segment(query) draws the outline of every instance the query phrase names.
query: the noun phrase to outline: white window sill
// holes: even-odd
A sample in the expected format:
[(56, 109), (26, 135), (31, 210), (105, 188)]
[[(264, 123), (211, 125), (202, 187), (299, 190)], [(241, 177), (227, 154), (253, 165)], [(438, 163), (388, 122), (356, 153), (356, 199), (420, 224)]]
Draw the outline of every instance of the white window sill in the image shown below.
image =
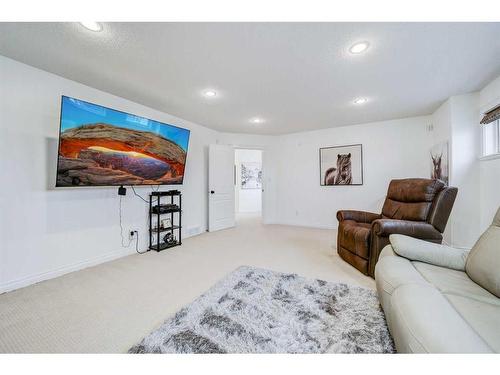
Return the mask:
[(494, 153), (496, 154), (492, 154), (484, 156), (479, 158), (480, 161), (485, 161), (489, 160), (500, 159), (500, 153)]

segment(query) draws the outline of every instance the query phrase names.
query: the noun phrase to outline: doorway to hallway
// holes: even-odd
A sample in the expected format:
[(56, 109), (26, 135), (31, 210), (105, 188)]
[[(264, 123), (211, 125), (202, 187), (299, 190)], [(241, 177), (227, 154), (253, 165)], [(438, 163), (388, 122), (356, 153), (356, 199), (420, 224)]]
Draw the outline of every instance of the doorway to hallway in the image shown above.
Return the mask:
[(260, 221), (262, 214), (262, 193), (263, 189), (262, 182), (262, 150), (254, 149), (237, 149), (235, 151), (235, 185), (235, 211), (237, 219), (250, 215), (254, 217), (258, 216)]

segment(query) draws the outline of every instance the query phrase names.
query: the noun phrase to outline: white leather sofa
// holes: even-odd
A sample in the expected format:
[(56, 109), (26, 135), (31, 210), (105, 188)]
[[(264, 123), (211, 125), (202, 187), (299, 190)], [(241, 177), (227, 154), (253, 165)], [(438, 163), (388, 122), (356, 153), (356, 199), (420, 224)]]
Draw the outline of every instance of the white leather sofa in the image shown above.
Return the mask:
[(500, 353), (500, 208), (490, 227), (480, 238), (470, 252), (436, 244), (429, 243), (406, 236), (394, 235), (390, 238), (391, 244), (384, 248), (376, 265), (375, 278), (380, 301), (398, 352), (409, 353)]

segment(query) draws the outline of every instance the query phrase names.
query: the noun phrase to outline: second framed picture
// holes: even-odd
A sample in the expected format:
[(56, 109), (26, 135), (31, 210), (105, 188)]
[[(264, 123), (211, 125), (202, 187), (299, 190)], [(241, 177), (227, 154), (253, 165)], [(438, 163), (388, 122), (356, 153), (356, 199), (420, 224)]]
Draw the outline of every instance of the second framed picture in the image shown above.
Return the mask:
[(352, 145), (330, 147), (320, 148), (319, 152), (320, 160), (320, 186), (346, 185), (363, 185), (363, 177), (362, 144), (356, 144)]

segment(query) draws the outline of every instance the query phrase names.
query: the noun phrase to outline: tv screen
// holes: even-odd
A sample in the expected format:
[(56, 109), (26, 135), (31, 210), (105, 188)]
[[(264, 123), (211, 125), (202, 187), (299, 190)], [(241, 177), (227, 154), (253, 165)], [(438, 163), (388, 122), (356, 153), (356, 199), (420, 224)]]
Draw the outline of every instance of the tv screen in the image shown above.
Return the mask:
[(172, 184), (182, 184), (184, 175), (190, 134), (189, 130), (170, 125), (69, 97), (63, 95), (61, 105), (60, 128), (56, 187), (83, 186), (157, 185)]

